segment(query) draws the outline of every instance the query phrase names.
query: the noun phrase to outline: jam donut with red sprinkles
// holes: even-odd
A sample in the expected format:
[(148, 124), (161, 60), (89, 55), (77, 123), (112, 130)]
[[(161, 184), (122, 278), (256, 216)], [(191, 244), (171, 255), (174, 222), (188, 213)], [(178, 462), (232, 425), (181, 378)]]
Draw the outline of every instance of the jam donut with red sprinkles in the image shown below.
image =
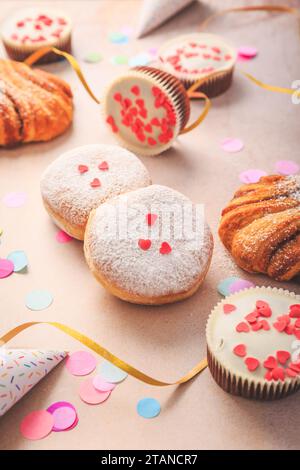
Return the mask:
[[(11, 59), (18, 61), (23, 61), (30, 55), (42, 47), (51, 46), (67, 52), (71, 52), (71, 36), (72, 24), (71, 19), (62, 12), (58, 10), (44, 8), (41, 4), (41, 7), (27, 8), (19, 10), (9, 17), (4, 22), (1, 28), (1, 37), (7, 53)], [(41, 58), (37, 63), (48, 63), (62, 60), (62, 57), (50, 52)]]
[(213, 34), (201, 33), (191, 33), (171, 40), (161, 46), (158, 54), (161, 68), (167, 72), (174, 75), (188, 88), (194, 83), (199, 80), (203, 81), (197, 90), (204, 93), (209, 97), (214, 97), (224, 92), (230, 87), (237, 56), (236, 50), (221, 38)]
[(89, 217), (84, 240), (84, 248), (86, 260), (91, 271), (97, 280), (112, 294), (122, 299), (133, 303), (159, 305), (173, 302), (190, 297), (197, 290), (204, 279), (209, 268), (213, 249), (213, 240), (211, 232), (203, 216), (203, 212), (184, 195), (168, 187), (157, 185), (150, 186), (121, 195), (93, 210)]
[(152, 183), (148, 171), (138, 158), (132, 153), (119, 147), (110, 145), (93, 144), (72, 149), (62, 155), (51, 163), (42, 175), (41, 184), (41, 192), (44, 205), (51, 218), (58, 226), (76, 239), (83, 240), (86, 225), (90, 211), (109, 199), (126, 192), (147, 186)]
[(141, 66), (132, 69), (112, 82), (107, 89), (102, 100), (104, 117), (108, 127), (123, 146), (138, 154), (145, 155), (156, 155), (168, 149), (172, 144), (180, 132), (186, 126), (190, 113), (190, 103), (186, 92), (180, 81), (173, 76), (160, 70), (151, 67)]
[(300, 296), (282, 289), (261, 287), (257, 287), (244, 290), (227, 297), (214, 308), (207, 322), (206, 332), (209, 368), (216, 382), (227, 392), (248, 398), (270, 400), (284, 397), (294, 392), (300, 388)]

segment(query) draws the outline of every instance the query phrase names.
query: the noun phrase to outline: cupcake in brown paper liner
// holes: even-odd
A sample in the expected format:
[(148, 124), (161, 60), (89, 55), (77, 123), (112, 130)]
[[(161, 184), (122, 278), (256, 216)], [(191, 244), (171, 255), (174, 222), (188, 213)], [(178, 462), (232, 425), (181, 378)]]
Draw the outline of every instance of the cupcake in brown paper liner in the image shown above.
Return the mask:
[(152, 67), (141, 66), (132, 69), (112, 82), (106, 90), (102, 102), (105, 121), (118, 140), (127, 148), (136, 153), (143, 155), (156, 155), (168, 149), (187, 123), (190, 115), (190, 102), (184, 87), (178, 79), (170, 74)]
[(247, 398), (263, 400), (270, 400), (282, 398), (294, 392), (300, 388), (300, 296), (286, 290), (268, 287), (257, 287), (241, 291), (227, 297), (215, 307), (208, 319), (206, 330), (208, 361), (209, 368), (214, 379), (226, 392)]
[[(71, 52), (71, 34), (72, 26), (70, 18), (60, 11), (52, 9), (46, 9), (41, 6), (40, 7), (21, 9), (8, 18), (1, 26), (1, 35), (3, 43), (9, 57), (14, 60), (19, 61), (23, 61), (29, 56), (40, 48), (45, 46), (54, 47), (67, 52)], [(37, 62), (37, 64), (54, 62), (62, 59), (62, 57), (50, 52), (44, 56)]]
[(224, 93), (231, 85), (237, 54), (236, 50), (221, 38), (213, 34), (201, 33), (193, 33), (178, 37), (163, 44), (158, 53), (161, 68), (177, 77), (182, 82), (186, 89), (190, 88), (196, 81), (202, 81), (197, 90), (204, 93), (211, 98)]

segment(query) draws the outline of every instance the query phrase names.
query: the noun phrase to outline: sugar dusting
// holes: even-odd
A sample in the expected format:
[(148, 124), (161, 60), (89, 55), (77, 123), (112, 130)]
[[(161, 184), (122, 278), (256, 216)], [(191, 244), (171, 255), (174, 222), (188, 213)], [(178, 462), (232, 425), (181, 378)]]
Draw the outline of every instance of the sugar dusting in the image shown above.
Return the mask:
[[(131, 236), (123, 239), (116, 237), (113, 227), (114, 212), (108, 207), (109, 203), (100, 206), (96, 211), (85, 240), (95, 267), (109, 282), (128, 292), (144, 296), (154, 297), (182, 292), (190, 289), (206, 269), (211, 257), (213, 244), (210, 230), (203, 217), (201, 221), (203, 234), (195, 244), (190, 242), (189, 235), (179, 238), (174, 235), (180, 231), (181, 219), (173, 217), (170, 223), (171, 230), (168, 237), (164, 231), (164, 227), (157, 221), (151, 228), (147, 227), (148, 234), (145, 234), (145, 210), (155, 211), (159, 215), (159, 219), (163, 220), (169, 210), (170, 206), (183, 206), (191, 203), (188, 198), (170, 188), (158, 185), (153, 185), (116, 198), (113, 204), (119, 204), (125, 201), (130, 210), (128, 217), (130, 224)], [(138, 247), (138, 239), (147, 235), (152, 242), (150, 250), (144, 251)], [(171, 253), (164, 255), (160, 254), (161, 241), (167, 241), (172, 249)], [(195, 215), (193, 214), (193, 229), (195, 226)], [(108, 232), (103, 236), (105, 226)]]
[[(41, 184), (41, 192), (44, 199), (51, 207), (55, 211), (71, 224), (82, 226), (86, 224), (90, 211), (109, 199), (122, 193), (146, 186), (151, 183), (150, 177), (146, 168), (134, 154), (117, 146), (96, 144), (74, 148), (62, 155), (51, 164), (42, 175)], [(101, 171), (98, 167), (103, 161), (107, 162), (109, 167), (108, 171)], [(96, 187), (91, 187), (91, 182), (96, 178), (100, 180), (102, 186)], [(79, 173), (78, 165), (87, 165), (89, 170), (84, 173)]]

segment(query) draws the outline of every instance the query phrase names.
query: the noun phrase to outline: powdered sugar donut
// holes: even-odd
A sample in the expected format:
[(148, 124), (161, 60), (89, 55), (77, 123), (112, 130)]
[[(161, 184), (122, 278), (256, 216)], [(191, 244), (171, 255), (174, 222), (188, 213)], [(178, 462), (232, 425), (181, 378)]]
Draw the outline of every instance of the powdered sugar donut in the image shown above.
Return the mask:
[(204, 279), (210, 264), (213, 247), (213, 239), (209, 228), (205, 221), (201, 205), (195, 205), (187, 197), (168, 187), (157, 185), (152, 185), (114, 198), (91, 212), (85, 234), (84, 249), (87, 262), (96, 279), (110, 292), (121, 299), (140, 304), (162, 304), (174, 302), (191, 296), (198, 288)]
[(130, 152), (117, 146), (95, 144), (80, 147), (70, 150), (51, 163), (44, 173), (41, 180), (41, 194), (46, 209), (56, 224), (70, 235), (83, 241), (85, 228), (90, 211), (109, 199), (122, 193), (146, 186), (151, 184), (150, 176), (146, 168), (136, 156)]

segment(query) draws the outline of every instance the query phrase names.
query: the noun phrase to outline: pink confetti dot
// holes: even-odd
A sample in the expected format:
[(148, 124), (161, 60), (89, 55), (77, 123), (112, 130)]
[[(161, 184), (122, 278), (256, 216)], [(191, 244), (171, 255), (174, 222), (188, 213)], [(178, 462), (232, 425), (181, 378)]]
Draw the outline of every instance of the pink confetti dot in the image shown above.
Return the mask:
[(230, 294), (233, 294), (240, 291), (240, 290), (247, 289), (253, 287), (255, 287), (255, 285), (253, 282), (241, 279), (238, 280), (234, 282), (229, 286), (229, 290)]
[(262, 176), (266, 176), (268, 174), (264, 171), (259, 169), (251, 169), (240, 173), (239, 178), (242, 182), (247, 184), (250, 183), (255, 183), (259, 181)]
[(20, 430), (22, 435), (26, 438), (32, 440), (36, 440), (41, 439), (47, 436), (51, 431), (53, 427), (54, 423), (54, 419), (51, 413), (45, 410), (38, 410), (30, 413), (23, 419), (20, 425)]
[(54, 423), (53, 430), (57, 432), (69, 429), (74, 423), (76, 421), (77, 415), (76, 411), (72, 408), (67, 406), (63, 407), (60, 407), (55, 410), (52, 414), (54, 419)]
[(291, 175), (293, 175), (299, 172), (300, 167), (299, 166), (297, 163), (291, 160), (281, 160), (276, 162), (275, 167), (276, 171), (281, 174), (286, 176)]
[(99, 404), (105, 401), (110, 396), (111, 392), (109, 391), (103, 392), (96, 390), (93, 384), (93, 380), (94, 379), (90, 378), (81, 383), (79, 391), (80, 398), (86, 403), (89, 404)]
[(96, 366), (96, 360), (92, 354), (86, 351), (78, 351), (68, 356), (66, 362), (66, 366), (69, 371), (72, 375), (78, 376), (82, 376), (90, 374), (94, 370)]
[(240, 151), (244, 148), (244, 144), (242, 140), (237, 138), (226, 138), (221, 142), (221, 146), (224, 151), (231, 153), (235, 153)]
[(251, 59), (255, 57), (258, 53), (258, 52), (257, 48), (250, 46), (242, 46), (238, 48), (238, 55), (244, 57)]
[(68, 234), (62, 230), (59, 230), (56, 234), (56, 239), (58, 243), (67, 243), (73, 240), (73, 237), (72, 237)]
[(24, 192), (10, 192), (5, 195), (2, 201), (7, 207), (14, 208), (20, 207), (25, 204), (25, 203), (27, 199), (27, 194)]
[(100, 375), (96, 375), (93, 379), (93, 385), (96, 389), (97, 390), (102, 392), (111, 391), (116, 387), (116, 384), (114, 383), (110, 383), (105, 381)]
[[(52, 431), (57, 432), (62, 431), (69, 430), (73, 429), (77, 425), (79, 421), (75, 407), (69, 402), (63, 401), (58, 401), (60, 402), (55, 402), (47, 408), (47, 411), (55, 416), (55, 412), (59, 409), (67, 407), (72, 409), (75, 414), (75, 419), (71, 425), (66, 427), (67, 428), (61, 429), (59, 428), (59, 424), (57, 428), (56, 425), (56, 419), (52, 430)], [(71, 418), (70, 421), (72, 421)]]
[(13, 262), (7, 259), (0, 259), (0, 279), (3, 278), (5, 278), (12, 274), (14, 270), (14, 266)]

